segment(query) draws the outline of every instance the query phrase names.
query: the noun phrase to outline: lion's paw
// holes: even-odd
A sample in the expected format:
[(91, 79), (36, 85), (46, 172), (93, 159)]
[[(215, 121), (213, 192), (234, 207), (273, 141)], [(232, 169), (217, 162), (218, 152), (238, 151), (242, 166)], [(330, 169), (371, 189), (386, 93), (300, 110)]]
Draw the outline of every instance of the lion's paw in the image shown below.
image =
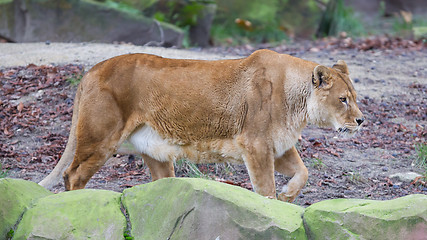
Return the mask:
[(297, 196), (297, 194), (289, 194), (288, 191), (288, 186), (286, 185), (284, 185), (282, 189), (282, 191), (279, 195), (278, 193), (278, 200), (280, 200), (286, 202), (293, 202)]

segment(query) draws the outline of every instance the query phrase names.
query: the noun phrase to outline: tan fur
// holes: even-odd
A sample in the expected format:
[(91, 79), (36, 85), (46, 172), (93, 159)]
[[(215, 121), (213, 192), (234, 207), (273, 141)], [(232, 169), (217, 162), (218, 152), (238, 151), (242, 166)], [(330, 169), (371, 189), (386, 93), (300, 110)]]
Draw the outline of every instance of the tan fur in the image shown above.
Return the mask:
[(267, 50), (261, 50), (244, 59), (209, 61), (168, 59), (146, 54), (132, 54), (119, 56), (99, 63), (86, 74), (77, 91), (71, 131), (65, 152), (55, 169), (39, 184), (49, 187), (57, 183), (59, 177), (69, 165), (64, 174), (66, 190), (83, 189), (93, 174), (117, 151), (124, 141), (129, 140), (142, 155), (151, 172), (153, 180), (174, 176), (173, 161), (185, 158), (197, 163), (224, 162), (245, 163), (253, 186), (257, 193), (272, 198), (276, 197), (274, 170), (292, 177), (285, 192), (279, 195), (280, 200), (293, 201), (307, 181), (308, 173), (294, 146), (302, 130), (309, 122), (322, 126), (332, 126), (344, 133), (353, 133), (358, 130), (363, 117), (356, 103), (356, 94), (348, 75), (347, 65), (341, 60), (331, 68), (297, 58)]

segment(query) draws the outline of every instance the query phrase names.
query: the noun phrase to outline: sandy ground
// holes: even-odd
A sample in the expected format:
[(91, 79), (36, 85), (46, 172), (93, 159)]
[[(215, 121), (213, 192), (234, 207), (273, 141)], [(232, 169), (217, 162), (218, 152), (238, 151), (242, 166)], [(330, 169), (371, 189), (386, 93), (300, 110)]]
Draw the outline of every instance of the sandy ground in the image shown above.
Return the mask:
[(81, 64), (87, 67), (92, 66), (101, 61), (119, 55), (131, 53), (148, 53), (170, 58), (204, 59), (209, 60), (213, 60), (225, 58), (229, 58), (233, 57), (216, 54), (205, 53), (201, 54), (200, 52), (184, 50), (168, 48), (161, 48), (137, 46), (133, 45), (119, 44), (84, 43), (23, 43), (19, 44), (13, 43), (0, 43), (0, 68), (16, 66), (25, 66), (31, 63), (38, 65), (55, 64), (53, 65), (72, 64)]

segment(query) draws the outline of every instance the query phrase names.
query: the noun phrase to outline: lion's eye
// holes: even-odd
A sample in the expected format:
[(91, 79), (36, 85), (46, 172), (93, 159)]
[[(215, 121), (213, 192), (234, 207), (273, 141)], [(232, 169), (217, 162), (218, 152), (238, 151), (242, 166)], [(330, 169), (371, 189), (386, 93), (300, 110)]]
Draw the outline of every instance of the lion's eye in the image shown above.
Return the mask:
[(347, 98), (345, 97), (340, 97), (339, 100), (343, 103), (347, 103)]

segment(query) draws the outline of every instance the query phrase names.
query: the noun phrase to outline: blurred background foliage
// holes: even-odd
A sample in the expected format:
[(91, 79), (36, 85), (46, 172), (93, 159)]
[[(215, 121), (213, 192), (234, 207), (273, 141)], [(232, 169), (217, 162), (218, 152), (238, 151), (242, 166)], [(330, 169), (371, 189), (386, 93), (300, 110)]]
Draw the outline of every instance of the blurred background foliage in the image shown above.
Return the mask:
[[(193, 27), (197, 26), (203, 17), (210, 13), (213, 20), (207, 27), (210, 34), (209, 40), (211, 45), (239, 45), (249, 43), (278, 43), (292, 39), (312, 39), (330, 36), (342, 36), (361, 37), (371, 34), (385, 34), (406, 37), (425, 37), (427, 30), (427, 20), (423, 17), (413, 17), (411, 12), (398, 11), (387, 19), (380, 19), (386, 15), (385, 7), (386, 1), (372, 1), (378, 3), (373, 10), (364, 15), (354, 10), (351, 5), (351, 1), (340, 0), (232, 0), (112, 0), (98, 0), (116, 8), (134, 13), (136, 12), (163, 22), (171, 23), (189, 32)], [(187, 37), (183, 45), (188, 46), (193, 45)], [(205, 7), (209, 6), (215, 5), (207, 14)]]

